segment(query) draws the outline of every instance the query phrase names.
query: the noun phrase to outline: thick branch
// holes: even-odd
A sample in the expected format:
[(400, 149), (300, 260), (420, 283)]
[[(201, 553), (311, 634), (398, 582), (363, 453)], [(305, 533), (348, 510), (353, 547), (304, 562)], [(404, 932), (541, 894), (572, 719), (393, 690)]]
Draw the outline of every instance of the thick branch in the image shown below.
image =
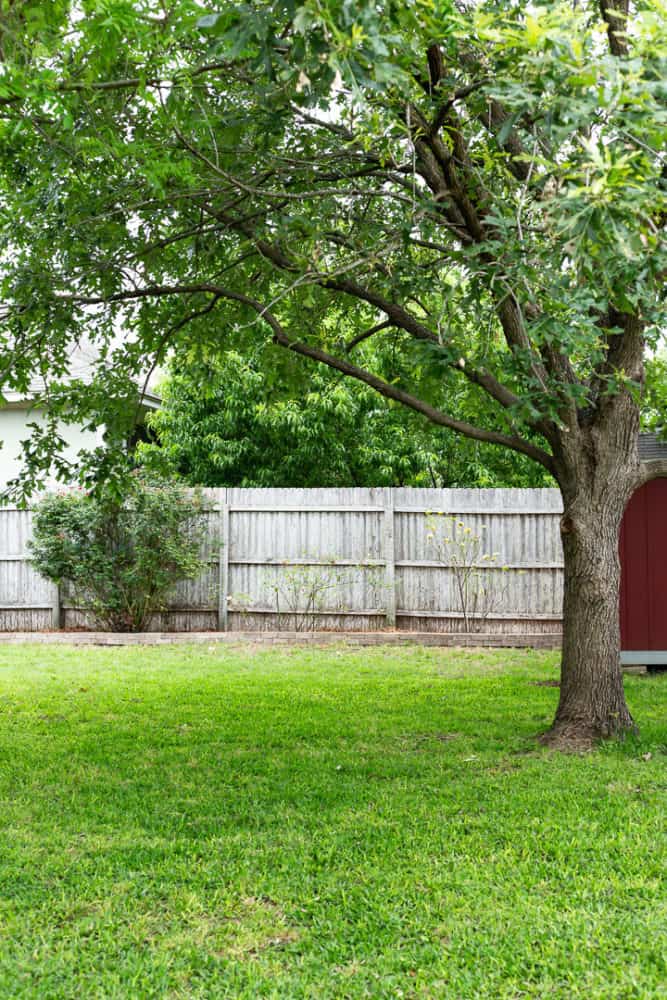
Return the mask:
[(620, 372), (636, 382), (643, 383), (644, 325), (641, 319), (631, 314), (621, 312), (612, 308), (598, 319), (598, 324), (603, 331), (607, 347), (606, 355), (597, 367), (591, 381), (591, 388), (594, 399), (598, 399), (605, 389), (609, 378)]
[[(510, 128), (508, 133), (501, 145), (503, 150), (510, 155), (506, 165), (515, 178), (521, 182), (525, 182), (529, 176), (530, 167), (525, 158), (525, 150), (519, 134), (514, 128)], [(478, 120), (486, 127), (491, 134), (497, 137), (510, 117), (499, 101), (490, 98), (486, 111), (478, 116)]]
[(612, 54), (619, 57), (627, 55), (629, 50), (627, 39), (625, 34), (629, 9), (629, 0), (600, 0), (600, 7), (602, 16), (607, 26), (609, 45)]
[(446, 427), (464, 436), (488, 443), (500, 445), (524, 454), (553, 472), (553, 458), (547, 452), (519, 436), (484, 429), (452, 417), (430, 404), (361, 368), (318, 348), (290, 338), (273, 313), (260, 302), (244, 294), (212, 283), (204, 282), (195, 284), (167, 286), (157, 285), (115, 293), (108, 297), (82, 297), (74, 295), (60, 296), (61, 299), (86, 304), (96, 304), (177, 294), (207, 293), (214, 296), (214, 301), (224, 298), (241, 303), (253, 309), (271, 328), (276, 344), (326, 365), (370, 386), (382, 395), (422, 414), (435, 424)]
[(220, 295), (244, 303), (256, 311), (270, 326), (277, 344), (303, 356), (308, 357), (370, 386), (382, 395), (422, 414), (435, 424), (446, 427), (469, 438), (506, 447), (526, 455), (542, 465), (551, 472), (553, 468), (552, 458), (547, 452), (516, 435), (508, 435), (480, 428), (466, 422), (453, 418), (426, 402), (402, 390), (367, 371), (311, 345), (290, 339), (274, 315), (261, 303), (249, 297), (231, 290), (219, 289)]
[[(485, 236), (478, 208), (470, 197), (470, 184), (464, 182), (470, 180), (468, 156), (463, 138), (458, 128), (452, 125), (450, 131), (454, 149), (454, 154), (447, 148), (440, 137), (432, 132), (427, 122), (415, 106), (411, 105), (407, 108), (406, 120), (416, 152), (425, 169), (424, 178), (436, 197), (441, 199), (445, 197), (454, 203), (469, 237), (472, 241), (481, 241)], [(448, 217), (450, 221), (457, 222), (456, 218)]]

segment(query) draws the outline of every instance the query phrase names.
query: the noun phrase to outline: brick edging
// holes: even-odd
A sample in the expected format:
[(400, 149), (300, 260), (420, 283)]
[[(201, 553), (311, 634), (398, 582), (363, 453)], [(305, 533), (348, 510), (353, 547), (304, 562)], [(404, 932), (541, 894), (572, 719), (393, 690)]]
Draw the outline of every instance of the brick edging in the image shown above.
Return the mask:
[(54, 644), (80, 646), (87, 645), (117, 646), (191, 644), (310, 646), (323, 646), (335, 644), (358, 646), (375, 646), (414, 645), (467, 648), (472, 647), (554, 649), (561, 649), (561, 633), (507, 634), (485, 633), (449, 633), (393, 631), (378, 632), (255, 632), (122, 633), (65, 631), (41, 632), (12, 632), (0, 633), (0, 644)]

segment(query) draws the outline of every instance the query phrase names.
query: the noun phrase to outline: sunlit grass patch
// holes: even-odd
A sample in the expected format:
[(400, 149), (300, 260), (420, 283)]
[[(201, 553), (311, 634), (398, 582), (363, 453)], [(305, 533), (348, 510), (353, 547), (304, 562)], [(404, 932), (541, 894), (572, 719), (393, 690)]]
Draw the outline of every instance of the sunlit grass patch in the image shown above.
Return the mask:
[(556, 654), (521, 650), (451, 650), (418, 648), (235, 649), (215, 647), (102, 648), (4, 647), (0, 656), (0, 997), (384, 998), (660, 997), (666, 980), (665, 813), (667, 789), (667, 677), (627, 677), (628, 698), (643, 735), (584, 754), (559, 755), (539, 748), (534, 737), (548, 725), (558, 699)]

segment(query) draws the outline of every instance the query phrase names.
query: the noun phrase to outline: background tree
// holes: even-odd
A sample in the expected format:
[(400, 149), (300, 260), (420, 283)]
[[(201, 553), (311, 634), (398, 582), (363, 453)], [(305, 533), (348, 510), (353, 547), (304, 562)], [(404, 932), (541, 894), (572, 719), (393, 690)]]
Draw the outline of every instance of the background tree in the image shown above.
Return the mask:
[[(521, 454), (505, 451), (434, 426), (407, 409), (378, 397), (376, 391), (323, 367), (308, 367), (286, 354), (266, 358), (259, 350), (249, 357), (233, 349), (203, 357), (182, 356), (172, 361), (159, 388), (163, 406), (149, 416), (151, 442), (138, 445), (141, 464), (179, 476), (192, 485), (239, 487), (413, 486), (418, 487), (552, 487), (556, 483), (546, 470)], [(667, 365), (663, 354), (647, 360), (645, 389), (642, 405), (642, 429), (660, 434), (667, 432)], [(446, 400), (455, 416), (478, 422), (493, 418), (486, 401), (463, 381)], [(364, 367), (383, 370), (382, 358), (365, 356)]]
[[(155, 440), (139, 446), (140, 461), (147, 466), (181, 476), (190, 485), (241, 487), (411, 486), (444, 487), (554, 486), (547, 471), (520, 454), (504, 453), (484, 443), (461, 438), (384, 399), (371, 389), (324, 368), (309, 369), (285, 353), (272, 361), (259, 351), (250, 358), (234, 350), (201, 359), (175, 359), (160, 387), (163, 407), (148, 417)], [(455, 410), (461, 418), (479, 414), (479, 403), (467, 386), (461, 384)]]
[[(667, 20), (661, 0), (548, 3), (395, 4), (319, 0), (209, 4), (207, 13), (193, 0), (59, 4), (46, 17), (40, 4), (26, 0), (3, 34), (2, 133), (6, 369), (12, 384), (22, 386), (36, 366), (50, 378), (66, 370), (68, 349), (83, 327), (99, 341), (103, 355), (99, 377), (77, 398), (77, 412), (114, 425), (107, 380), (136, 373), (171, 347), (180, 353), (195, 339), (212, 350), (227, 342), (243, 353), (255, 350), (264, 329), (276, 346), (329, 367), (457, 433), (528, 456), (555, 477), (563, 494), (564, 632), (560, 702), (549, 740), (576, 744), (632, 728), (619, 662), (619, 525), (629, 497), (651, 475), (667, 474), (665, 464), (640, 465), (637, 447), (644, 353), (664, 325)], [(492, 400), (493, 416), (483, 426), (454, 416), (445, 401), (462, 380)], [(390, 338), (396, 358), (396, 376), (369, 370), (356, 355), (360, 343)], [(345, 344), (325, 318), (333, 308), (360, 331)], [(31, 452), (32, 469), (47, 461), (54, 444), (44, 439)]]

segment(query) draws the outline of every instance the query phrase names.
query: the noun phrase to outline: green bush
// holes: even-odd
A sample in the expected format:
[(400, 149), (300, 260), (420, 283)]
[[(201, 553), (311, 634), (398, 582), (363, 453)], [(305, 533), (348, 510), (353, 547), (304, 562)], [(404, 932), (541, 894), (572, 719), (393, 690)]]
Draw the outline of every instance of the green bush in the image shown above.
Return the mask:
[(100, 627), (113, 631), (142, 631), (153, 613), (165, 610), (169, 595), (178, 581), (195, 578), (203, 568), (199, 555), (204, 528), (204, 509), (201, 496), (173, 482), (148, 480), (135, 474), (123, 499), (88, 494), (78, 491), (49, 494), (38, 503), (34, 511), (31, 562), (43, 576), (68, 590), (78, 607), (91, 613)]

